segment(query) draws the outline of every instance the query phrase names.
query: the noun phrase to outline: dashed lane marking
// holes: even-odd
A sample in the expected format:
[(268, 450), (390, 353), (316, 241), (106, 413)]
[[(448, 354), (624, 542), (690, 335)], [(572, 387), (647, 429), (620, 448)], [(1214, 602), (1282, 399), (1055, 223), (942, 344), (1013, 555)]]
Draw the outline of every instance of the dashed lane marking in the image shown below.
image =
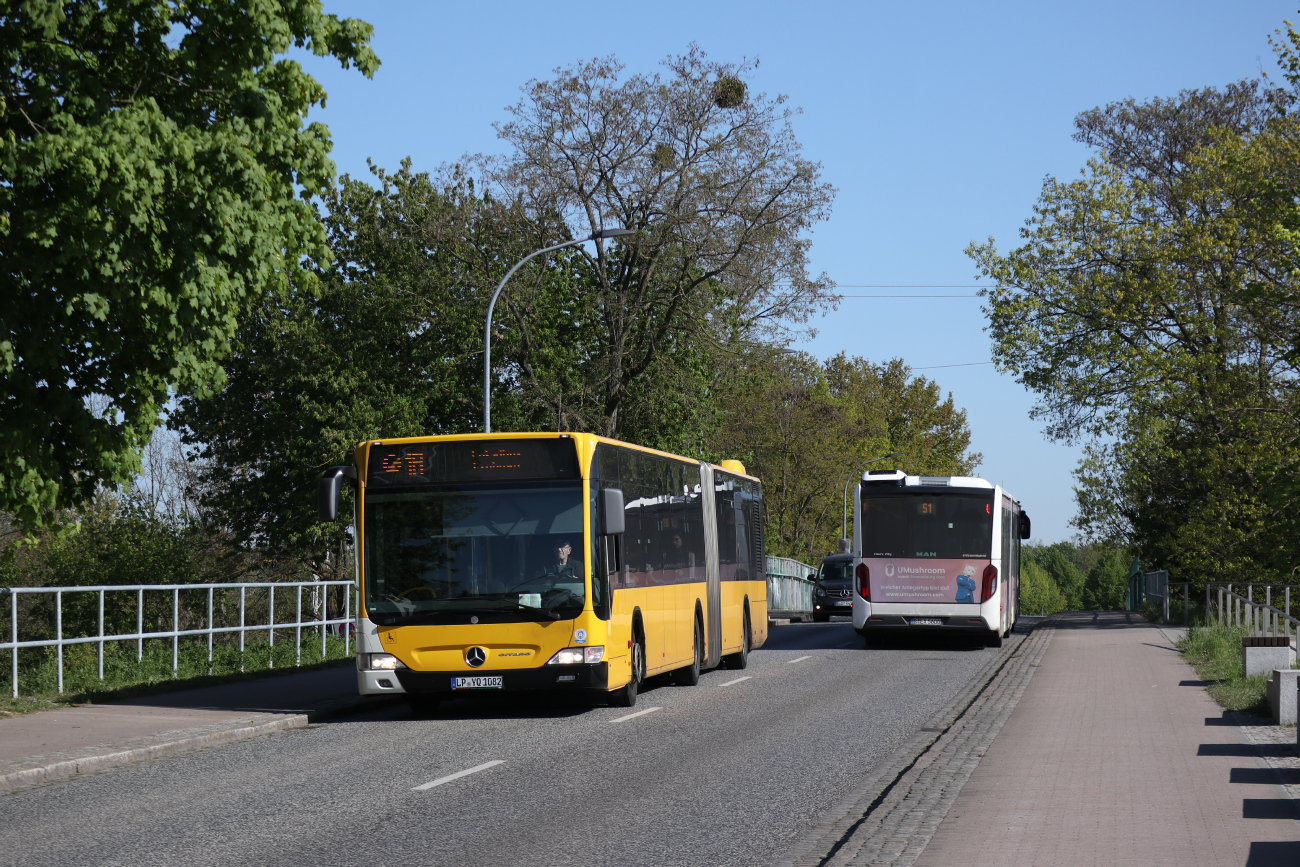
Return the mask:
[(485, 770), (504, 763), (504, 760), (494, 760), (479, 765), (432, 781), (413, 788), (412, 791), (424, 791), (472, 774)]
[(788, 661), (788, 665), (789, 664), (797, 663), (806, 660), (814, 658), (809, 655), (807, 655)]
[(743, 681), (751, 679), (751, 676), (743, 676), (719, 685), (721, 687), (729, 686), (735, 684), (739, 683)]
[(652, 707), (636, 712), (611, 720), (612, 723), (616, 723), (625, 721), (651, 713), (657, 711), (661, 710), (661, 707)]

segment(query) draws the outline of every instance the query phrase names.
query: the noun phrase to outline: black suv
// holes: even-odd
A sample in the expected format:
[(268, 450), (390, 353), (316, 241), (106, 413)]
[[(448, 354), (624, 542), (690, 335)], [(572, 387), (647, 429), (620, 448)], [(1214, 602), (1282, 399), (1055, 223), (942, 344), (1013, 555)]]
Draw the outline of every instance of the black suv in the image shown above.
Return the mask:
[(829, 555), (822, 560), (813, 590), (813, 619), (817, 622), (827, 622), (832, 615), (852, 616), (853, 584), (853, 555), (848, 553)]

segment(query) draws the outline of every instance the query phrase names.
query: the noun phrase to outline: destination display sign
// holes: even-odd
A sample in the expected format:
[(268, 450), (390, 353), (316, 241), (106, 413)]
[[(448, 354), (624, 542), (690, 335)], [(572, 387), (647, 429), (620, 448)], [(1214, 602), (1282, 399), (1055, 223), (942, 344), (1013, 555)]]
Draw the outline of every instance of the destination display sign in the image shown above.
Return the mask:
[(537, 480), (575, 480), (580, 478), (575, 447), (572, 438), (450, 441), (372, 445), (368, 451), (367, 486), (406, 486), (468, 482)]

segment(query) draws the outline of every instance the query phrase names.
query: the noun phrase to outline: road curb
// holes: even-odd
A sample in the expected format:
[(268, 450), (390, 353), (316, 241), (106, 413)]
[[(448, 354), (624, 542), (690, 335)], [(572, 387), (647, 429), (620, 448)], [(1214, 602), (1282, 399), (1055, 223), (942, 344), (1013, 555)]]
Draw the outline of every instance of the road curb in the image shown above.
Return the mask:
[[(1020, 696), (1050, 637), (1049, 629), (1031, 653), (1028, 643), (1045, 621), (1017, 633), (978, 676), (926, 727), (912, 736), (846, 797), (825, 813), (776, 863), (776, 867), (805, 867), (858, 862), (865, 840), (882, 832), (887, 851), (873, 852), (863, 864), (913, 864), (979, 760), (968, 761), (954, 786), (939, 782), (943, 797), (927, 791), (922, 799), (912, 795), (920, 777), (932, 788), (942, 760), (952, 750), (954, 738), (963, 738), (965, 748), (973, 733), (982, 742), (994, 738)], [(1014, 695), (1009, 707), (1000, 707), (996, 719), (976, 724), (978, 732), (967, 731), (967, 715), (976, 713), (995, 692), (1006, 703), (1002, 688), (1012, 674)], [(900, 818), (907, 827), (884, 829), (875, 826)]]
[(161, 733), (157, 742), (123, 749), (123, 743), (101, 745), (107, 752), (64, 759), (0, 775), (0, 796), (86, 774), (96, 773), (124, 766), (246, 740), (288, 730), (305, 728), (311, 725), (369, 709), (387, 706), (397, 702), (399, 697), (366, 698), (357, 697), (329, 702), (302, 713), (286, 713), (269, 720), (225, 723), (202, 728)]

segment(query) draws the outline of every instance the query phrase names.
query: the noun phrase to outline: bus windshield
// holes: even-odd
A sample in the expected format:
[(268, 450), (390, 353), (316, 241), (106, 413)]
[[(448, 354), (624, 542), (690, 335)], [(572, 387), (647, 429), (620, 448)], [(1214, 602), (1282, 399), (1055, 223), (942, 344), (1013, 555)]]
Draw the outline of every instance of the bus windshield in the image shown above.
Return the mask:
[(987, 494), (938, 492), (920, 492), (900, 494), (865, 493), (862, 498), (862, 556), (867, 557), (960, 559), (987, 559), (991, 558), (993, 513), (991, 496)]
[(379, 624), (464, 622), (472, 615), (484, 622), (573, 619), (583, 609), (585, 598), (581, 481), (443, 485), (415, 490), (367, 492), (364, 509), (365, 606), (369, 617)]

